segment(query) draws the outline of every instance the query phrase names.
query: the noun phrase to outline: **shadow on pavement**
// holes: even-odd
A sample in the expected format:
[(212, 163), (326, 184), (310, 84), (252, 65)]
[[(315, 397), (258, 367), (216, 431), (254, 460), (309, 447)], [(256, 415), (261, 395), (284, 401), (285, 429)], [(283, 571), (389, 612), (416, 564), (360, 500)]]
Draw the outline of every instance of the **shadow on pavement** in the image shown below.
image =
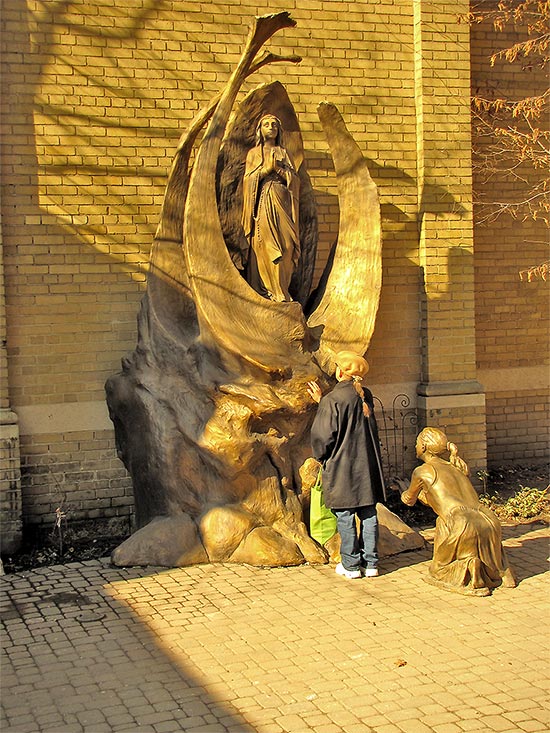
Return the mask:
[[(14, 733), (109, 733), (135, 731), (154, 733), (161, 731), (238, 731), (254, 733), (254, 729), (228, 701), (221, 701), (206, 689), (201, 671), (185, 663), (185, 650), (178, 650), (177, 657), (161, 638), (151, 630), (142, 582), (152, 569), (141, 569), (133, 600), (136, 610), (112, 596), (109, 589), (115, 585), (125, 585), (129, 590), (133, 579), (123, 579), (119, 570), (86, 568), (82, 575), (71, 566), (57, 566), (43, 571), (12, 576), (2, 589), (3, 605), (2, 717), (0, 729)], [(185, 607), (172, 597), (168, 602), (178, 610)]]
[[(401, 644), (416, 643), (422, 661), (430, 634), (449, 634), (424, 614), (425, 607), (441, 609), (454, 630), (464, 634), (459, 643), (470, 650), (471, 599), (445, 592), (437, 593), (423, 583), (433, 551), (428, 531), (426, 548), (382, 559), (380, 581), (350, 582), (334, 577), (334, 567), (325, 566), (265, 569), (234, 565), (206, 565), (170, 570), (162, 568), (112, 568), (106, 560), (43, 568), (0, 578), (3, 611), (2, 712), (0, 728), (10, 733), (230, 733), (253, 733), (276, 728), (282, 715), (288, 730), (298, 730), (295, 715), (298, 711), (325, 726), (327, 711), (337, 707), (336, 719), (343, 722), (333, 730), (346, 730), (347, 698), (332, 698), (335, 681), (342, 696), (353, 679), (353, 702), (366, 683), (354, 660), (364, 655), (364, 606), (369, 606), (369, 633), (378, 635), (369, 657), (382, 687), (388, 679), (397, 685), (396, 674), (416, 674), (414, 664), (393, 668)], [(505, 546), (519, 583), (548, 571), (548, 528), (542, 524), (503, 527)], [(487, 622), (516, 598), (542, 614), (543, 597), (537, 581), (493, 603), (490, 599), (475, 612)], [(419, 638), (401, 636), (404, 613), (418, 619)], [(345, 618), (348, 649), (337, 653), (339, 642), (332, 620)], [(435, 656), (433, 678), (441, 676), (440, 659)], [(328, 643), (333, 658), (328, 665), (325, 655)], [(334, 678), (333, 666), (343, 678)], [(509, 623), (502, 611), (502, 624)], [(483, 633), (492, 634), (490, 624)]]
[(535, 537), (507, 539), (505, 542), (505, 548), (511, 566), (517, 579), (518, 583), (527, 579), (547, 572), (550, 568), (550, 543), (548, 537), (541, 536)]

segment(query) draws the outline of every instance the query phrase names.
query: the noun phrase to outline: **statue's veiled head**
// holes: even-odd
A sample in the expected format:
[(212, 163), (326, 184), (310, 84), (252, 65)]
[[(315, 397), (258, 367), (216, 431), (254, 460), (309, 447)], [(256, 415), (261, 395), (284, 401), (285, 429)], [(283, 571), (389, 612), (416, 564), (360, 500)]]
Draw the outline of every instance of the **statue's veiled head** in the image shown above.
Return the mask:
[(255, 132), (255, 141), (256, 145), (262, 144), (266, 139), (272, 135), (274, 135), (273, 143), (276, 145), (283, 147), (283, 129), (282, 124), (279, 118), (272, 114), (265, 114), (259, 119)]

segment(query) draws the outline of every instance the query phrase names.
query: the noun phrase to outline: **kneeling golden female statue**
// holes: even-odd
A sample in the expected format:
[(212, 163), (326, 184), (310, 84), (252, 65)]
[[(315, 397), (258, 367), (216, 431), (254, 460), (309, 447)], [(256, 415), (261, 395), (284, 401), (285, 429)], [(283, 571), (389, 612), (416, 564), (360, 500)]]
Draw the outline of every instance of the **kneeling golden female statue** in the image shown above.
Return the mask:
[[(480, 503), (478, 496), (468, 477), (468, 467), (459, 456), (456, 445), (448, 442), (445, 434), (437, 428), (427, 427), (418, 435), (416, 443), (416, 455), (424, 463), (414, 470), (409, 487), (401, 494), (402, 501), (411, 507), (418, 500), (432, 508), (437, 515), (434, 543), (434, 553), (427, 580), (446, 589), (470, 595), (487, 596), (496, 586), (515, 587), (516, 581), (507, 560), (502, 543), (500, 522), (493, 512)], [(450, 460), (446, 461), (441, 456), (447, 449), (450, 453)]]

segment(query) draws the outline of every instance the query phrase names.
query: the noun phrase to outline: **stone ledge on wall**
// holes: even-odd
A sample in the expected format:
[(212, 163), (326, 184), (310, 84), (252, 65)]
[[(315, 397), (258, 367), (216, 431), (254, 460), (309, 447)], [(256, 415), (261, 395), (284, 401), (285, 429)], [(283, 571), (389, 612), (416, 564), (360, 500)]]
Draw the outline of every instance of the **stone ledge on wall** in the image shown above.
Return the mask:
[(96, 431), (113, 430), (113, 425), (109, 417), (107, 406), (104, 401), (83, 402), (42, 404), (16, 407), (21, 435), (33, 435), (53, 433), (67, 433), (85, 431)]

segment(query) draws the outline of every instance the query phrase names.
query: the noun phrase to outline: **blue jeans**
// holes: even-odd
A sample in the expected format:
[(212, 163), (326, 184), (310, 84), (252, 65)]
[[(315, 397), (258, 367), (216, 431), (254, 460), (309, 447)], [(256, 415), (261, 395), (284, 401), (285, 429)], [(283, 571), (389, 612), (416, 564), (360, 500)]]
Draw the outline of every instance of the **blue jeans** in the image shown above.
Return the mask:
[[(375, 504), (361, 507), (348, 509), (332, 509), (337, 519), (337, 525), (341, 540), (341, 562), (346, 570), (355, 570), (363, 567), (376, 568), (378, 564), (377, 544), (378, 536), (378, 522)], [(359, 536), (357, 532), (356, 515), (359, 520)]]

